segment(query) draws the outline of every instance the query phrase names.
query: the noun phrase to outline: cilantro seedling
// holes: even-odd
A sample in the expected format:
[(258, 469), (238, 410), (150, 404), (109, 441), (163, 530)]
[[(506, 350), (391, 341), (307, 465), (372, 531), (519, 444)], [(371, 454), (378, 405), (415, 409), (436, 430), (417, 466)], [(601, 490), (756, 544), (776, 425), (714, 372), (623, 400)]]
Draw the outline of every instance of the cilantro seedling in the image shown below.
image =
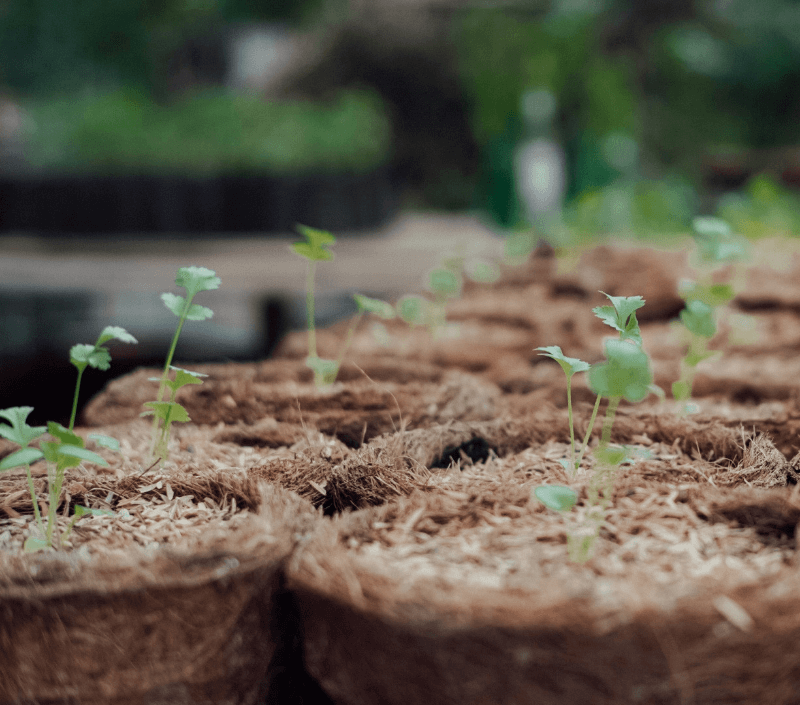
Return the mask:
[(314, 292), (316, 264), (320, 261), (331, 261), (334, 257), (334, 253), (328, 248), (336, 242), (336, 238), (331, 233), (306, 226), (298, 224), (296, 229), (306, 238), (305, 242), (294, 243), (291, 247), (294, 252), (307, 260), (306, 283), (306, 299), (308, 338), (308, 355), (306, 359), (306, 365), (313, 370), (315, 385), (319, 387), (330, 383), (331, 379), (335, 377), (338, 372), (337, 361), (319, 358), (317, 352), (315, 322), (315, 305)]
[(719, 218), (709, 217), (698, 217), (693, 220), (693, 234), (696, 246), (695, 259), (697, 266), (706, 270), (706, 274), (698, 281), (691, 281), (681, 284), (680, 293), (686, 304), (679, 316), (688, 338), (687, 352), (681, 362), (680, 377), (672, 386), (673, 398), (680, 403), (681, 412), (685, 414), (693, 410), (690, 400), (697, 366), (703, 361), (714, 357), (719, 352), (708, 350), (708, 344), (717, 333), (717, 319), (721, 310), (735, 298), (735, 288), (729, 283), (715, 283), (712, 279), (712, 271), (745, 259), (748, 251), (746, 243), (733, 235), (729, 226)]
[[(596, 463), (595, 470), (588, 489), (588, 506), (585, 520), (578, 530), (568, 534), (568, 548), (571, 559), (581, 563), (588, 559), (611, 497), (617, 467), (627, 459), (627, 449), (609, 447), (610, 435), (617, 408), (623, 397), (632, 402), (641, 401), (651, 391), (659, 391), (654, 385), (648, 357), (642, 348), (642, 340), (636, 312), (645, 303), (641, 296), (617, 297), (605, 294), (612, 304), (594, 308), (593, 312), (598, 318), (618, 332), (618, 338), (607, 340), (605, 344), (606, 361), (592, 366), (576, 358), (566, 357), (558, 346), (540, 347), (541, 354), (557, 361), (567, 377), (567, 388), (571, 451), (569, 463), (565, 461), (561, 464), (572, 474), (579, 468), (590, 439), (601, 399), (607, 398), (608, 402), (599, 445), (594, 454)], [(597, 397), (581, 451), (576, 460), (571, 397), (571, 377), (578, 372), (588, 372), (590, 387)], [(574, 495), (572, 489), (556, 485), (536, 488), (534, 495), (552, 510), (565, 511), (572, 506), (569, 502)]]
[[(189, 417), (181, 405), (168, 406), (174, 403), (175, 382), (169, 379), (170, 369), (174, 369), (171, 364), (182, 328), (186, 320), (196, 321), (207, 320), (213, 316), (213, 310), (191, 302), (198, 292), (219, 289), (220, 279), (212, 270), (202, 267), (190, 266), (178, 268), (175, 283), (187, 291), (186, 297), (169, 293), (160, 294), (165, 306), (180, 319), (170, 347), (159, 383), (157, 398), (155, 402), (144, 404), (152, 408), (140, 415), (154, 414), (151, 456), (166, 460), (170, 426), (173, 421), (188, 421)], [(164, 392), (168, 386), (173, 392), (171, 402), (162, 402)], [(188, 383), (202, 383), (199, 379), (194, 382), (186, 382), (182, 376), (182, 382), (178, 388)], [(194, 379), (201, 375), (194, 373), (186, 373)], [(183, 414), (176, 410), (178, 406), (183, 410)]]

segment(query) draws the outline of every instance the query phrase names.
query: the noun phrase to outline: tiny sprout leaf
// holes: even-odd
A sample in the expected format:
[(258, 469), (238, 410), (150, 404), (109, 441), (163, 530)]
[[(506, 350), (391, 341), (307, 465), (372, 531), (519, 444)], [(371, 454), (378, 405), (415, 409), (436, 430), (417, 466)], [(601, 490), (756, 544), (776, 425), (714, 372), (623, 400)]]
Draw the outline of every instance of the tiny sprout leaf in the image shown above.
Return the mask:
[(205, 320), (213, 316), (213, 311), (206, 307), (196, 304), (190, 304), (187, 310), (186, 301), (184, 297), (170, 293), (162, 293), (161, 298), (167, 308), (171, 311), (178, 317), (196, 321)]
[(37, 461), (43, 457), (43, 453), (39, 449), (33, 448), (22, 448), (5, 457), (0, 463), (0, 472), (15, 468), (29, 465)]
[(395, 306), (399, 317), (406, 323), (410, 325), (420, 325), (425, 323), (427, 317), (430, 304), (425, 298), (417, 295), (407, 295), (400, 298)]
[(84, 516), (115, 516), (114, 512), (110, 510), (90, 508), (80, 505), (75, 505), (73, 517), (78, 519)]
[(107, 326), (101, 333), (97, 343), (98, 346), (102, 345), (110, 340), (115, 339), (125, 343), (134, 344), (138, 343), (137, 339), (129, 333), (124, 328), (117, 326)]
[(334, 382), (339, 370), (339, 365), (336, 360), (332, 360), (308, 356), (305, 361), (306, 366), (313, 370), (315, 375), (315, 380), (324, 384), (331, 384)]
[(10, 427), (4, 424), (0, 424), (0, 436), (1, 436), (24, 447), (43, 434), (47, 430), (45, 426), (32, 427), (28, 426), (26, 420), (29, 414), (33, 411), (33, 407), (24, 406), (22, 407), (12, 407), (0, 411), (0, 416), (8, 420), (11, 425)]
[(89, 461), (104, 466), (108, 466), (108, 462), (103, 458), (97, 454), (85, 448), (68, 444), (60, 444), (57, 451), (59, 455), (65, 456), (76, 459)]
[(176, 371), (175, 380), (166, 379), (165, 383), (173, 392), (177, 392), (182, 387), (188, 384), (202, 384), (202, 379), (199, 377), (207, 377), (208, 375), (202, 373), (198, 373), (172, 366), (169, 368)]
[(24, 552), (31, 553), (37, 552), (48, 548), (48, 544), (46, 540), (38, 537), (28, 537), (25, 541), (23, 547)]
[(109, 352), (106, 348), (85, 344), (75, 344), (70, 351), (70, 362), (80, 370), (84, 369), (87, 364), (96, 369), (105, 370), (110, 369), (111, 356)]
[(88, 438), (94, 441), (99, 446), (107, 448), (118, 452), (120, 446), (119, 441), (115, 438), (107, 435), (96, 433), (88, 434)]
[(595, 449), (594, 455), (597, 461), (604, 464), (613, 466), (622, 464), (621, 463), (627, 459), (627, 452), (625, 448), (607, 447)]
[(303, 225), (297, 224), (296, 227), (299, 233), (306, 237), (307, 242), (294, 243), (291, 247), (295, 253), (307, 259), (314, 261), (328, 261), (334, 259), (334, 254), (327, 248), (336, 242), (336, 238), (331, 233), (313, 228)]
[[(214, 271), (203, 267), (190, 266), (179, 268), (175, 281), (177, 285), (187, 290), (189, 301), (200, 291), (214, 290), (219, 288), (221, 281), (216, 275)], [(200, 319), (191, 319), (194, 320), (202, 320)]]
[(448, 297), (457, 297), (461, 291), (462, 283), (461, 277), (450, 269), (442, 268), (438, 268), (430, 272), (429, 277), (429, 289), (433, 292)]
[(680, 319), (686, 328), (692, 333), (707, 338), (713, 338), (717, 331), (716, 324), (714, 320), (714, 310), (710, 305), (699, 300), (691, 300), (686, 303), (686, 308), (680, 312)]
[(547, 485), (535, 488), (534, 493), (535, 497), (547, 507), (556, 511), (567, 511), (573, 507), (577, 502), (577, 493), (569, 487), (557, 485)]
[(148, 415), (155, 413), (156, 417), (166, 420), (168, 416), (170, 423), (175, 422), (186, 422), (191, 421), (188, 413), (184, 407), (176, 402), (148, 402), (143, 405), (153, 410), (140, 413), (141, 416)]
[(50, 421), (47, 427), (48, 433), (55, 438), (61, 443), (79, 447), (81, 448), (84, 446), (84, 442), (82, 438), (69, 429), (58, 423)]
[(565, 356), (559, 346), (537, 347), (535, 350), (540, 351), (540, 355), (546, 356), (558, 362), (562, 368), (567, 378), (571, 378), (576, 373), (588, 371), (590, 368), (590, 364), (579, 359)]
[(354, 294), (353, 296), (359, 310), (360, 311), (371, 313), (385, 320), (392, 320), (396, 315), (394, 308), (391, 304), (381, 300), (372, 298), (358, 294)]
[(623, 397), (632, 402), (638, 402), (645, 398), (653, 381), (647, 354), (638, 346), (627, 341), (614, 339), (606, 341), (605, 347), (607, 362), (593, 367), (589, 370), (589, 385), (593, 392), (604, 397)]

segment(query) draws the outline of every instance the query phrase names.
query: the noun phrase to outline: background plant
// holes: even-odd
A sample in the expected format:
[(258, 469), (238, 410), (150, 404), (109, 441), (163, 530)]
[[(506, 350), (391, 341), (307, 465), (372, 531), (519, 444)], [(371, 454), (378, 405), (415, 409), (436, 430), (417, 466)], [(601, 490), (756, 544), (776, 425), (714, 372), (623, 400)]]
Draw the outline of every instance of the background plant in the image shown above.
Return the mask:
[[(166, 360), (162, 375), (154, 381), (160, 381), (156, 401), (144, 404), (150, 408), (140, 415), (154, 415), (151, 455), (165, 461), (168, 456), (169, 429), (173, 421), (190, 421), (186, 409), (173, 400), (179, 388), (187, 384), (199, 384), (201, 375), (177, 368), (172, 368), (171, 364), (182, 328), (186, 320), (201, 321), (213, 317), (213, 310), (191, 302), (199, 292), (218, 289), (221, 281), (214, 271), (203, 267), (190, 266), (179, 268), (175, 283), (186, 290), (186, 297), (169, 293), (160, 294), (165, 305), (179, 320)], [(171, 391), (170, 401), (162, 402), (164, 392), (168, 387)], [(179, 372), (173, 381), (169, 377), (171, 368)]]
[(706, 272), (698, 281), (682, 282), (679, 293), (686, 302), (686, 306), (680, 313), (680, 322), (686, 332), (688, 340), (687, 352), (681, 361), (679, 378), (672, 386), (673, 398), (680, 403), (682, 413), (688, 413), (696, 409), (690, 402), (697, 365), (715, 356), (719, 353), (708, 349), (709, 342), (718, 332), (717, 324), (720, 311), (735, 298), (735, 289), (731, 283), (714, 281), (713, 276), (714, 271), (743, 259), (747, 256), (747, 244), (741, 239), (735, 237), (727, 223), (719, 218), (699, 217), (693, 220), (693, 234), (696, 246), (695, 264)]

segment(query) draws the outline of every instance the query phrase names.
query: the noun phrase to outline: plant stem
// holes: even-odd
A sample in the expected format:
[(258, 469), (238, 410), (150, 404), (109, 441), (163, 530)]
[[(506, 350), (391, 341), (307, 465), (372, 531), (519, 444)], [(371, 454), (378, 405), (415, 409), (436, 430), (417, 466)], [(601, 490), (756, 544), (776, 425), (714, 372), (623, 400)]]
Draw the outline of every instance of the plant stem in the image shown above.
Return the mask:
[(44, 528), (36, 494), (35, 487), (31, 472), (30, 465), (26, 465), (26, 469), (28, 484), (30, 492), (36, 521), (40, 529), (44, 532)]
[(72, 408), (70, 420), (69, 425), (69, 430), (72, 431), (73, 429), (76, 416), (79, 395), (79, 391), (82, 375), (85, 369), (78, 369), (78, 375), (75, 388)]
[(571, 396), (571, 376), (567, 375), (567, 389), (568, 411), (568, 415), (570, 434), (570, 465), (572, 469), (572, 475), (574, 475), (576, 469), (575, 464), (575, 437), (573, 419), (573, 412)]
[(590, 420), (578, 458), (575, 464), (575, 470), (579, 469), (581, 463), (590, 440), (593, 429), (601, 400), (602, 396), (598, 395), (596, 400)]
[(315, 330), (314, 286), (315, 274), (315, 266), (316, 264), (314, 260), (309, 260), (307, 269), (306, 292), (307, 319), (308, 335), (309, 357), (313, 358), (318, 357), (317, 352)]
[(622, 396), (616, 396), (611, 398), (610, 398), (603, 425), (600, 443), (600, 447), (606, 447), (610, 440), (610, 434), (617, 408), (621, 400)]

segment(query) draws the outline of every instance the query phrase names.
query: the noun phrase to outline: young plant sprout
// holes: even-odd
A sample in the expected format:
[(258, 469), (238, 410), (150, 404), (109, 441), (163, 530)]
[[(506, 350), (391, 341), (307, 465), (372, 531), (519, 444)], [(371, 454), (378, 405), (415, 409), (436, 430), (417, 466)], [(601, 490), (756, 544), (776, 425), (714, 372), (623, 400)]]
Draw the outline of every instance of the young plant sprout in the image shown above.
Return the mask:
[[(108, 326), (102, 331), (95, 345), (82, 344), (74, 345), (70, 351), (70, 361), (78, 370), (69, 427), (50, 421), (47, 426), (30, 427), (27, 422), (28, 415), (33, 411), (32, 407), (13, 407), (0, 411), (0, 416), (7, 420), (9, 424), (0, 424), (0, 436), (21, 446), (20, 450), (15, 451), (0, 462), (0, 472), (18, 467), (25, 467), (34, 514), (37, 534), (27, 538), (23, 549), (30, 552), (53, 547), (56, 527), (56, 514), (66, 470), (79, 464), (84, 460), (107, 466), (107, 462), (100, 456), (84, 447), (84, 440), (73, 432), (82, 375), (87, 366), (103, 370), (109, 369), (111, 359), (109, 351), (104, 345), (111, 340), (116, 339), (126, 343), (137, 343), (136, 339), (123, 328), (115, 326)], [(31, 472), (30, 465), (43, 458), (47, 461), (48, 497), (46, 526), (42, 517)], [(100, 434), (90, 434), (90, 438), (100, 445), (118, 450), (120, 444), (113, 438)], [(63, 537), (56, 537), (60, 546), (77, 520), (90, 510), (78, 507), (68, 530)], [(46, 430), (55, 441), (41, 441), (38, 448), (29, 447), (31, 443), (44, 435)]]
[(686, 306), (680, 313), (680, 321), (687, 333), (688, 345), (686, 354), (681, 361), (680, 377), (672, 386), (673, 398), (681, 404), (681, 412), (687, 414), (697, 409), (690, 402), (696, 369), (701, 362), (718, 355), (718, 351), (710, 351), (707, 346), (717, 332), (717, 320), (719, 312), (735, 298), (734, 287), (729, 283), (715, 283), (712, 279), (713, 271), (743, 259), (748, 255), (745, 241), (734, 237), (729, 226), (721, 219), (710, 217), (697, 217), (693, 222), (697, 264), (708, 271), (701, 281), (691, 281), (683, 283), (680, 289), (681, 296), (686, 302)]
[(446, 307), (448, 300), (459, 297), (463, 285), (463, 281), (460, 271), (461, 260), (444, 261), (443, 266), (430, 271), (428, 279), (428, 288), (434, 297), (432, 302), (428, 302), (427, 314), (427, 324), (433, 337), (439, 336), (446, 326)]
[(315, 385), (319, 387), (331, 383), (338, 372), (337, 360), (321, 359), (317, 353), (315, 323), (315, 305), (314, 292), (316, 263), (320, 261), (331, 261), (335, 256), (328, 247), (336, 243), (336, 238), (331, 233), (306, 226), (298, 224), (296, 229), (306, 238), (305, 242), (294, 243), (291, 247), (294, 252), (307, 260), (306, 291), (307, 324), (308, 330), (308, 355), (305, 362), (308, 367), (313, 370)]
[[(174, 402), (174, 396), (178, 389), (186, 384), (199, 384), (201, 375), (181, 370), (175, 381), (169, 378), (170, 369), (178, 369), (171, 366), (180, 333), (186, 320), (199, 321), (213, 317), (213, 310), (191, 302), (198, 292), (219, 289), (220, 279), (212, 270), (202, 267), (191, 266), (179, 268), (175, 281), (178, 286), (186, 289), (186, 297), (168, 293), (160, 294), (165, 306), (180, 319), (169, 350), (161, 377), (153, 381), (160, 381), (156, 401), (144, 404), (151, 408), (140, 415), (154, 415), (151, 456), (165, 460), (168, 456), (167, 448), (170, 426), (173, 421), (190, 421), (184, 408)], [(168, 386), (172, 392), (170, 402), (162, 402), (164, 391)]]
[[(626, 458), (626, 448), (610, 448), (610, 436), (617, 408), (622, 398), (632, 402), (642, 401), (650, 391), (657, 391), (653, 384), (648, 355), (641, 349), (642, 341), (636, 311), (644, 305), (643, 297), (616, 297), (605, 294), (611, 300), (611, 305), (597, 307), (592, 310), (603, 322), (618, 331), (619, 338), (607, 340), (605, 344), (606, 361), (593, 366), (578, 359), (565, 357), (558, 346), (537, 348), (543, 354), (559, 362), (567, 377), (568, 401), (571, 447), (569, 470), (571, 475), (579, 468), (592, 432), (601, 398), (608, 398), (608, 403), (598, 448), (594, 452), (596, 466), (588, 488), (588, 505), (585, 521), (578, 531), (568, 533), (568, 548), (571, 559), (581, 563), (588, 559), (612, 496), (616, 469)], [(571, 379), (574, 373), (588, 371), (590, 387), (597, 397), (581, 451), (575, 460), (574, 433), (571, 402)], [(535, 488), (534, 496), (549, 508), (559, 511), (567, 511), (577, 502), (577, 494), (571, 488), (556, 485)], [(566, 460), (562, 465), (567, 469)]]

